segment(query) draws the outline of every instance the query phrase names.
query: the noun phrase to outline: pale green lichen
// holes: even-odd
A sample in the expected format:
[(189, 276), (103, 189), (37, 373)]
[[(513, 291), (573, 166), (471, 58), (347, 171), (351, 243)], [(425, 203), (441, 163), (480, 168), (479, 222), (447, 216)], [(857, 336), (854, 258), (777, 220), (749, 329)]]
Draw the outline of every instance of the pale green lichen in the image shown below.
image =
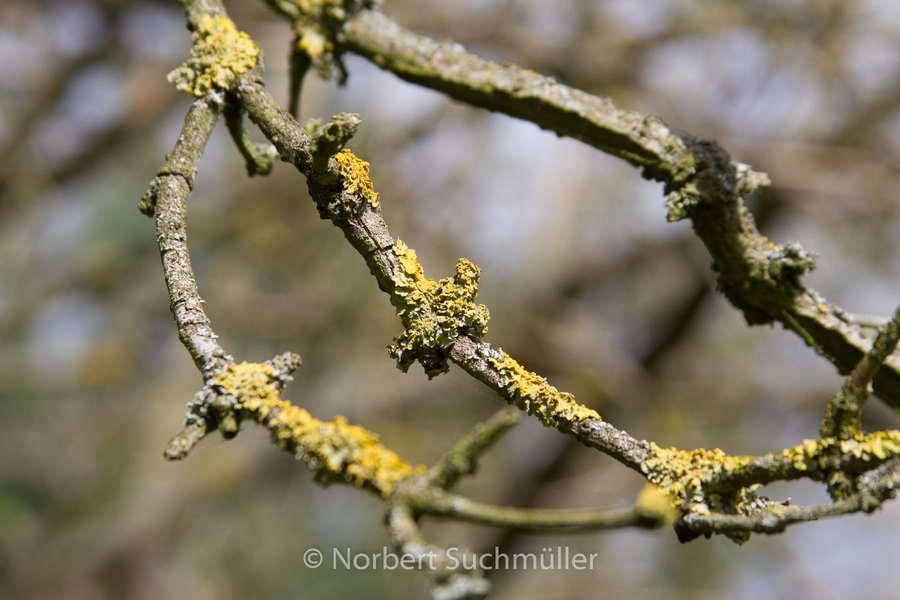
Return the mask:
[(307, 411), (280, 398), (277, 383), (277, 371), (269, 364), (244, 362), (240, 364), (232, 364), (226, 369), (217, 373), (211, 383), (235, 399), (234, 410), (239, 414), (250, 417), (267, 427), (281, 448), (293, 452), (314, 471), (318, 480), (323, 483), (340, 480), (372, 488), (387, 497), (399, 482), (412, 475), (424, 473), (424, 466), (414, 467), (380, 444), (376, 435), (361, 427), (348, 424), (346, 417), (338, 416), (332, 421), (321, 421), (311, 416)]
[(767, 252), (768, 264), (768, 278), (775, 281), (796, 281), (803, 275), (814, 270), (816, 266), (816, 254), (805, 249), (796, 240), (789, 240), (783, 245), (772, 248), (770, 244), (766, 244), (766, 248), (771, 251)]
[(556, 428), (589, 419), (601, 420), (600, 415), (593, 410), (576, 402), (572, 394), (560, 391), (538, 375), (526, 369), (504, 352), (490, 355), (488, 360), (499, 373), (504, 397), (525, 412), (538, 418), (540, 422), (546, 426)]
[(346, 148), (334, 155), (340, 166), (342, 179), (344, 188), (348, 194), (361, 196), (372, 208), (378, 208), (380, 195), (374, 189), (373, 184), (369, 176), (370, 163), (362, 160), (353, 154), (351, 150)]
[(169, 73), (168, 80), (176, 85), (177, 89), (201, 98), (214, 91), (225, 91), (234, 89), (238, 84), (239, 76), (256, 66), (260, 56), (260, 49), (247, 34), (238, 30), (230, 19), (223, 16), (203, 13), (197, 20), (197, 27), (192, 36), (193, 46), (188, 60), (180, 67)]
[(416, 252), (399, 239), (393, 249), (399, 263), (391, 276), (395, 286), (391, 297), (406, 330), (388, 347), (392, 357), (396, 359), (399, 368), (405, 372), (417, 360), (422, 364), (430, 378), (448, 370), (447, 349), (462, 335), (478, 340), (486, 333), (489, 314), (487, 307), (474, 303), (478, 290), (478, 281), (481, 271), (478, 267), (463, 257), (456, 262), (456, 276), (436, 281), (425, 277), (422, 267), (417, 261)]

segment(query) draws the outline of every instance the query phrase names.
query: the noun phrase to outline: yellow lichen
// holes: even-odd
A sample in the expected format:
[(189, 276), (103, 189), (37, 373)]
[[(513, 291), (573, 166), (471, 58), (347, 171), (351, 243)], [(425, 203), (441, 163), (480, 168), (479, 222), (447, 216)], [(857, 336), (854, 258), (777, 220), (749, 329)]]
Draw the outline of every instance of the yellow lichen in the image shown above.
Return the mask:
[(662, 492), (659, 487), (653, 484), (647, 484), (642, 489), (637, 496), (635, 504), (635, 510), (641, 517), (649, 519), (654, 519), (664, 523), (674, 523), (678, 517), (678, 510), (672, 503), (669, 496)]
[(664, 494), (668, 495), (676, 506), (685, 501), (702, 503), (705, 499), (705, 485), (713, 481), (720, 475), (731, 473), (748, 465), (755, 457), (747, 456), (730, 456), (718, 448), (711, 451), (703, 449), (684, 451), (673, 448), (662, 448), (652, 442), (647, 456), (641, 465), (641, 469), (651, 483), (656, 484)]
[(545, 426), (558, 427), (591, 418), (600, 421), (601, 417), (593, 410), (576, 402), (572, 394), (560, 391), (538, 375), (524, 368), (507, 354), (491, 355), (489, 361), (498, 370), (506, 399), (530, 415), (536, 416)]
[(379, 204), (379, 193), (374, 190), (373, 184), (369, 176), (370, 163), (362, 160), (353, 154), (351, 150), (345, 148), (334, 156), (340, 165), (344, 188), (349, 194), (362, 196), (373, 208), (377, 208)]
[(276, 384), (276, 370), (267, 364), (245, 363), (231, 365), (215, 375), (212, 384), (218, 386), (235, 399), (235, 411), (251, 417), (269, 429), (281, 448), (292, 451), (312, 468), (321, 482), (341, 480), (373, 488), (386, 497), (400, 481), (411, 475), (424, 472), (424, 466), (414, 467), (380, 444), (376, 435), (361, 427), (348, 424), (345, 417), (339, 416), (327, 423), (313, 417), (305, 410), (281, 399)]
[(840, 440), (834, 437), (828, 437), (816, 440), (805, 440), (802, 444), (782, 451), (782, 455), (789, 460), (794, 468), (799, 471), (812, 471), (819, 468), (819, 458), (836, 455), (843, 461), (851, 461), (865, 465), (872, 463), (879, 463), (891, 458), (900, 456), (900, 431), (891, 430), (865, 434), (861, 433), (854, 434), (850, 439)]
[(322, 56), (327, 52), (332, 52), (334, 48), (333, 43), (328, 40), (317, 28), (309, 27), (305, 27), (298, 34), (296, 45), (296, 49), (301, 51), (311, 58), (317, 58)]
[(202, 13), (197, 22), (197, 27), (192, 36), (193, 45), (190, 56), (184, 65), (168, 74), (168, 80), (176, 85), (177, 89), (201, 98), (215, 90), (230, 90), (235, 88), (241, 74), (255, 67), (260, 55), (260, 49), (247, 34), (237, 30), (233, 22), (227, 17)]
[(313, 66), (324, 78), (330, 77), (334, 60), (336, 40), (340, 34), (347, 17), (362, 8), (372, 4), (374, 0), (294, 0), (289, 4), (281, 1), (279, 8), (292, 22), (292, 29), (296, 35), (295, 50), (307, 54)]
[(481, 271), (478, 267), (463, 257), (457, 261), (455, 276), (435, 281), (426, 277), (414, 251), (398, 239), (393, 249), (399, 263), (392, 275), (395, 288), (392, 294), (392, 300), (406, 330), (395, 339), (389, 350), (401, 369), (405, 371), (417, 360), (421, 362), (430, 378), (447, 370), (446, 350), (461, 336), (468, 336), (477, 340), (486, 334), (489, 315), (487, 308), (474, 302), (478, 292), (478, 281)]
[[(649, 454), (640, 467), (649, 481), (659, 486), (662, 491), (670, 496), (676, 505), (684, 501), (696, 503), (707, 501), (708, 486), (716, 487), (717, 480), (724, 475), (729, 475), (749, 465), (757, 457), (747, 456), (729, 456), (719, 449), (683, 451), (672, 448), (663, 449), (651, 442)], [(810, 473), (822, 470), (822, 460), (837, 458), (841, 464), (851, 463), (858, 467), (871, 467), (890, 459), (900, 456), (900, 431), (893, 430), (862, 434), (857, 434), (847, 440), (839, 440), (833, 437), (815, 440), (808, 439), (797, 445), (781, 452), (787, 466), (802, 473)]]

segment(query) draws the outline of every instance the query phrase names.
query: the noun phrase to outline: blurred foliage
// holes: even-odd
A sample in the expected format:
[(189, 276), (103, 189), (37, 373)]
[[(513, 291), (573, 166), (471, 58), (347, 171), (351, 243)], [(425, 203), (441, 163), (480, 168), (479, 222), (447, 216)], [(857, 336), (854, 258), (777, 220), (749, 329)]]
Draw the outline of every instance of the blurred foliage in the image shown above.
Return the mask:
[[(376, 552), (386, 543), (379, 502), (351, 489), (317, 488), (302, 465), (274, 451), (262, 431), (250, 427), (231, 443), (210, 438), (182, 464), (162, 462), (164, 442), (180, 428), (184, 405), (201, 383), (172, 325), (151, 224), (135, 206), (176, 136), (188, 103), (164, 79), (189, 51), (189, 37), (175, 2), (6, 0), (0, 9), (0, 457), (0, 598), (57, 598), (415, 598), (425, 594), (425, 579), (404, 572), (308, 570), (300, 560), (307, 547)], [(368, 161), (392, 231), (410, 244), (433, 276), (447, 276), (461, 255), (484, 268), (479, 298), (492, 309), (489, 340), (627, 430), (664, 445), (721, 447), (732, 453), (764, 453), (815, 435), (827, 397), (840, 385), (837, 373), (792, 335), (775, 329), (750, 329), (712, 288), (708, 256), (685, 224), (667, 225), (659, 186), (641, 180), (630, 167), (527, 124), (473, 110), (397, 80), (350, 56), (348, 86), (309, 79), (302, 102), (304, 117), (358, 111), (365, 120), (351, 147)], [(890, 0), (658, 0), (389, 1), (383, 9), (404, 25), (439, 38), (454, 38), (488, 57), (516, 62), (722, 143), (742, 160), (770, 173), (775, 185), (754, 202), (765, 233), (776, 242), (795, 237), (822, 256), (810, 283), (852, 313), (889, 314), (900, 297), (898, 186), (900, 147), (900, 5)], [(191, 202), (190, 241), (201, 292), (222, 343), (240, 359), (261, 360), (290, 349), (305, 359), (286, 395), (322, 419), (339, 413), (379, 433), (387, 445), (412, 461), (430, 462), (498, 405), (490, 393), (455, 371), (429, 382), (416, 366), (403, 376), (384, 350), (401, 326), (364, 266), (336, 229), (320, 222), (300, 175), (281, 164), (269, 178), (246, 179), (241, 158), (220, 127), (206, 153)], [(882, 513), (808, 525), (738, 548), (721, 539), (680, 546), (672, 534), (627, 532), (571, 538), (530, 537), (456, 524), (428, 524), (428, 534), (438, 543), (534, 552), (560, 544), (601, 555), (596, 570), (584, 572), (495, 572), (496, 598), (593, 597), (600, 588), (608, 598), (895, 598), (897, 589), (889, 551), (900, 511), (893, 503)], [(642, 481), (611, 461), (529, 421), (499, 445), (464, 491), (481, 499), (513, 505), (553, 507), (617, 505), (631, 499)], [(286, 102), (289, 28), (259, 2), (229, 3), (230, 15), (267, 53), (267, 86)], [(798, 501), (823, 499), (823, 489), (800, 484), (770, 490)], [(897, 427), (893, 413), (873, 402), (865, 415), (871, 427)]]

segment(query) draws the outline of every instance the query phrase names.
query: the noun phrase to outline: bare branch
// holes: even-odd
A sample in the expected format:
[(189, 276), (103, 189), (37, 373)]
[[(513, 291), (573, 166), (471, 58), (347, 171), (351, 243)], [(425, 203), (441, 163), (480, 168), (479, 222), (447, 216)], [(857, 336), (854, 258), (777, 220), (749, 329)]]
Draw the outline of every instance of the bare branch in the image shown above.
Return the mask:
[(233, 103), (227, 103), (224, 110), (225, 121), (232, 139), (245, 160), (248, 176), (267, 175), (271, 173), (274, 165), (274, 158), (277, 157), (277, 152), (271, 144), (256, 144), (251, 141), (243, 125), (243, 111), (241, 107)]
[(410, 506), (418, 513), (472, 523), (497, 527), (505, 527), (525, 531), (549, 533), (594, 531), (635, 527), (647, 529), (660, 528), (673, 520), (677, 513), (666, 498), (652, 489), (657, 501), (638, 502), (632, 507), (617, 509), (536, 509), (504, 507), (481, 503), (453, 494), (432, 490), (420, 493), (410, 499)]
[(187, 202), (202, 153), (218, 116), (218, 109), (205, 99), (194, 101), (185, 119), (184, 126), (174, 148), (166, 157), (166, 162), (158, 172), (140, 206), (142, 212), (155, 216), (158, 241), (166, 283), (179, 336), (205, 379), (229, 363), (231, 359), (219, 345), (205, 313), (194, 275), (187, 246), (186, 217)]

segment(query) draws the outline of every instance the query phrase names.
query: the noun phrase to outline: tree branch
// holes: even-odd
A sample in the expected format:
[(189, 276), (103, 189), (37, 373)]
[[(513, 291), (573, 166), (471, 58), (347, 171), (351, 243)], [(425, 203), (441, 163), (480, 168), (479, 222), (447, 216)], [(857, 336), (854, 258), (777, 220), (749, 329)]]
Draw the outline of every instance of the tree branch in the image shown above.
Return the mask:
[[(799, 277), (812, 266), (810, 255), (793, 242), (777, 247), (760, 235), (742, 201), (767, 180), (734, 160), (715, 144), (672, 131), (657, 119), (641, 116), (517, 67), (497, 65), (449, 45), (414, 36), (374, 12), (360, 10), (345, 26), (345, 44), (417, 83), (432, 86), (476, 105), (530, 119), (561, 134), (571, 135), (643, 168), (645, 175), (665, 182), (671, 219), (689, 217), (715, 259), (722, 290), (752, 323), (778, 319), (805, 335), (841, 368), (851, 346), (865, 356), (855, 362), (847, 385), (863, 394), (851, 404), (830, 403), (830, 414), (843, 424), (785, 451), (758, 456), (730, 456), (718, 449), (682, 451), (639, 440), (603, 421), (598, 414), (485, 342), (488, 308), (475, 303), (481, 270), (466, 259), (458, 260), (454, 277), (428, 279), (413, 250), (390, 234), (366, 163), (343, 147), (356, 131), (361, 117), (342, 113), (314, 131), (304, 128), (268, 94), (261, 81), (261, 53), (249, 37), (235, 28), (218, 0), (183, 0), (195, 44), (187, 65), (170, 75), (179, 88), (197, 97), (188, 114), (181, 136), (142, 201), (141, 210), (155, 217), (165, 278), (179, 335), (206, 383), (189, 404), (185, 429), (171, 441), (165, 456), (180, 459), (213, 428), (232, 438), (245, 418), (269, 428), (276, 443), (308, 464), (320, 482), (343, 481), (375, 491), (387, 500), (389, 533), (397, 551), (420, 559), (435, 550), (425, 543), (415, 517), (425, 515), (526, 530), (658, 527), (680, 515), (676, 528), (682, 540), (716, 532), (744, 542), (751, 531), (775, 533), (796, 522), (878, 508), (900, 485), (900, 430), (862, 434), (856, 418), (871, 380), (892, 382), (891, 355), (900, 336), (900, 312), (879, 332), (871, 349), (864, 352), (849, 337), (865, 338), (851, 320), (800, 284)], [(430, 378), (447, 371), (451, 361), (518, 409), (639, 471), (651, 483), (629, 509), (536, 510), (493, 506), (445, 492), (462, 476), (473, 472), (478, 459), (521, 415), (507, 408), (473, 430), (430, 470), (411, 465), (378, 442), (377, 436), (338, 417), (323, 423), (279, 396), (301, 359), (290, 352), (265, 363), (235, 363), (218, 344), (202, 307), (186, 244), (186, 206), (201, 155), (226, 97), (238, 104), (229, 107), (228, 122), (241, 152), (252, 153), (239, 119), (243, 109), (284, 159), (303, 173), (321, 216), (332, 221), (360, 254), (396, 310), (404, 329), (389, 349), (402, 370), (419, 361)], [(829, 506), (795, 507), (758, 498), (753, 490), (768, 482), (800, 478), (828, 483), (836, 502)], [(446, 551), (432, 572), (435, 598), (481, 598), (489, 589), (480, 573), (448, 570)], [(829, 339), (827, 317), (841, 321), (839, 338)], [(332, 22), (304, 35), (331, 31)], [(270, 4), (287, 11), (290, 3), (270, 0)]]
[[(812, 256), (793, 241), (778, 247), (760, 234), (743, 200), (768, 182), (767, 177), (733, 160), (721, 146), (672, 129), (656, 118), (621, 109), (608, 99), (595, 97), (509, 63), (501, 65), (468, 52), (458, 44), (436, 41), (410, 32), (376, 11), (365, 9), (351, 16), (343, 28), (343, 46), (407, 81), (440, 91), (457, 100), (532, 122), (541, 127), (578, 140), (642, 168), (644, 176), (664, 183), (670, 221), (689, 217), (714, 260), (714, 268), (719, 274), (719, 287), (734, 306), (742, 311), (749, 325), (779, 321), (788, 329), (805, 333), (841, 373), (848, 374), (871, 345), (871, 330), (800, 282), (800, 276), (814, 267)], [(875, 393), (891, 406), (900, 409), (900, 357), (888, 357), (874, 381)]]
[(428, 477), (431, 484), (443, 489), (451, 489), (461, 477), (474, 473), (477, 467), (477, 462), (481, 455), (487, 452), (504, 434), (521, 421), (522, 413), (513, 407), (506, 407), (497, 412), (488, 420), (477, 425), (472, 432), (455, 445), (450, 451), (446, 453), (430, 471)]

